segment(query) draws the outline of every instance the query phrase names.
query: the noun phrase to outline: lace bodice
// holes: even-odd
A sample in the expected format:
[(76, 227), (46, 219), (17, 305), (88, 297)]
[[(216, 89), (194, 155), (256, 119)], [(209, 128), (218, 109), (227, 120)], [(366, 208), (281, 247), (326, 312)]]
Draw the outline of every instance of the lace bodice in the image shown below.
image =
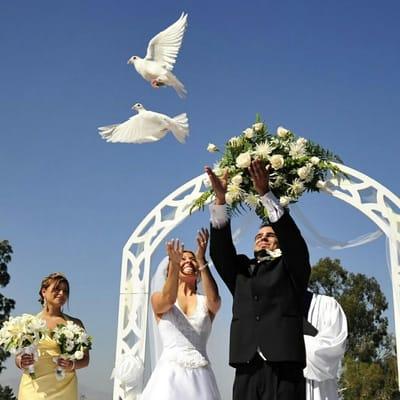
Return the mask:
[(164, 313), (158, 324), (158, 328), (163, 346), (163, 351), (160, 358), (167, 358), (171, 361), (174, 361), (187, 368), (195, 368), (202, 367), (208, 364), (206, 349), (207, 341), (211, 331), (211, 322), (206, 303), (206, 297), (202, 295), (197, 295), (197, 304), (195, 312), (191, 316), (186, 316), (179, 307), (177, 302), (168, 312)]

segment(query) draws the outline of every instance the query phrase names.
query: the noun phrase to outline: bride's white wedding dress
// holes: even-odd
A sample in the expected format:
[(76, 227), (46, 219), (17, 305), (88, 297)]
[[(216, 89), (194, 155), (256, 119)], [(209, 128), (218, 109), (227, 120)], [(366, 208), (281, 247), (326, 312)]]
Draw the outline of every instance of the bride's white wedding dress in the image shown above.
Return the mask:
[(211, 331), (211, 321), (206, 304), (206, 297), (202, 295), (197, 295), (197, 304), (195, 312), (191, 316), (186, 316), (176, 303), (168, 312), (164, 313), (158, 324), (159, 332), (163, 346), (163, 350), (155, 368), (140, 398), (142, 400), (176, 400), (185, 399), (208, 400), (221, 400), (216, 382), (206, 351), (206, 344)]

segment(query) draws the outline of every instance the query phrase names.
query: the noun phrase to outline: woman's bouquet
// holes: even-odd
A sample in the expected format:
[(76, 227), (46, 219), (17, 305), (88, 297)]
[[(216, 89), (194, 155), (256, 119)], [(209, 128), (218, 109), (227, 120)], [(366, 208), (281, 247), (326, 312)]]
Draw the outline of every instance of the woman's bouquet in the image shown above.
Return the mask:
[[(60, 347), (60, 356), (55, 358), (53, 362), (57, 363), (59, 358), (67, 359), (73, 361), (79, 360), (83, 359), (85, 350), (91, 350), (92, 341), (92, 337), (88, 335), (83, 328), (71, 321), (67, 321), (66, 325), (60, 324), (53, 330), (52, 337)], [(65, 372), (63, 368), (58, 365), (55, 371), (57, 380), (61, 380), (65, 378)]]
[[(254, 187), (248, 169), (253, 160), (258, 159), (270, 165), (270, 187), (279, 200), (281, 205), (285, 207), (297, 201), (305, 191), (318, 191), (324, 188), (327, 177), (339, 174), (341, 170), (333, 162), (342, 162), (338, 157), (314, 143), (302, 137), (297, 137), (290, 131), (283, 127), (278, 127), (275, 136), (269, 133), (266, 126), (257, 115), (256, 123), (244, 130), (242, 134), (232, 138), (226, 143), (224, 152), (220, 160), (214, 165), (213, 172), (220, 177), (228, 170), (228, 182), (226, 200), (230, 216), (247, 207), (253, 209), (262, 220), (268, 217), (259, 196)], [(192, 210), (203, 208), (208, 199), (214, 195), (212, 188), (208, 188), (192, 205)], [(206, 149), (210, 152), (220, 152), (216, 145), (210, 143)], [(205, 185), (210, 186), (207, 178)]]
[[(38, 357), (37, 346), (40, 340), (48, 333), (48, 329), (44, 320), (35, 316), (28, 314), (23, 314), (22, 316), (12, 317), (7, 321), (4, 322), (3, 326), (0, 330), (0, 344), (5, 350), (15, 354), (32, 354), (36, 362)], [(30, 376), (34, 379), (34, 365), (30, 365), (28, 368)]]

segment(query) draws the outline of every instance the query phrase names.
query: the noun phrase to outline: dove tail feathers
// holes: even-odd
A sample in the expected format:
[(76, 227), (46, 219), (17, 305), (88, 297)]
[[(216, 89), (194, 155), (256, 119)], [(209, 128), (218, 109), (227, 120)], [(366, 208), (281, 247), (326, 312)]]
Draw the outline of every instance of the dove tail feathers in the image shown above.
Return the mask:
[(189, 133), (189, 125), (187, 115), (186, 113), (182, 113), (172, 118), (171, 123), (172, 121), (170, 128), (171, 131), (175, 137), (180, 143), (184, 143)]
[(168, 71), (166, 75), (166, 76), (169, 86), (172, 86), (175, 90), (180, 98), (184, 98), (186, 96), (187, 92), (182, 82), (181, 83), (178, 79), (172, 72)]
[(113, 140), (111, 139), (116, 128), (117, 126), (118, 128), (119, 124), (114, 124), (112, 125), (100, 127), (98, 128), (99, 132), (98, 132), (102, 138), (109, 142), (109, 141)]

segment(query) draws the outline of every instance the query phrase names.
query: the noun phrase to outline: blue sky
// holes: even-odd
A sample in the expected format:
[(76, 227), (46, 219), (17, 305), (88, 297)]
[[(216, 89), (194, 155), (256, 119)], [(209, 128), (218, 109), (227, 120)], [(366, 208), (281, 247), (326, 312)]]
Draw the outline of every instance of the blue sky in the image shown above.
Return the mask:
[[(283, 1), (211, 2), (181, 1), (115, 2), (100, 0), (58, 2), (21, 0), (0, 3), (0, 32), (1, 54), (0, 97), (2, 194), (0, 198), (0, 237), (10, 240), (15, 252), (10, 268), (11, 283), (1, 292), (17, 301), (16, 313), (38, 311), (37, 292), (42, 277), (53, 271), (65, 271), (71, 282), (70, 313), (81, 318), (96, 339), (90, 368), (79, 373), (82, 384), (108, 393), (112, 390), (109, 375), (114, 359), (122, 247), (134, 229), (153, 207), (179, 186), (201, 173), (205, 164), (213, 163), (217, 158), (204, 150), (209, 142), (220, 145), (252, 123), (258, 112), (273, 131), (282, 125), (340, 155), (345, 164), (375, 179), (396, 194), (400, 192), (398, 172), (400, 81), (398, 70), (400, 51), (399, 3), (395, 1)], [(143, 56), (152, 37), (178, 18), (182, 11), (189, 12), (189, 26), (175, 69), (176, 76), (184, 82), (189, 94), (183, 101), (170, 89), (153, 90), (126, 62), (134, 54)], [(150, 145), (107, 144), (97, 134), (97, 126), (123, 121), (131, 115), (130, 106), (139, 101), (149, 109), (171, 115), (188, 112), (191, 129), (187, 144), (181, 145), (171, 136)], [(306, 195), (300, 203), (303, 211), (325, 235), (338, 240), (348, 240), (377, 228), (360, 212), (325, 195)], [(324, 255), (339, 258), (347, 269), (376, 276), (391, 303), (391, 288), (387, 271), (384, 239), (372, 244), (339, 252), (310, 248), (313, 262)], [(208, 213), (201, 213), (182, 225), (176, 233), (187, 243), (193, 243), (193, 226), (208, 224)], [(11, 366), (1, 377), (11, 382), (19, 373)], [(229, 301), (227, 297), (219, 320), (229, 319)], [(239, 247), (246, 253), (251, 247), (252, 233)]]

